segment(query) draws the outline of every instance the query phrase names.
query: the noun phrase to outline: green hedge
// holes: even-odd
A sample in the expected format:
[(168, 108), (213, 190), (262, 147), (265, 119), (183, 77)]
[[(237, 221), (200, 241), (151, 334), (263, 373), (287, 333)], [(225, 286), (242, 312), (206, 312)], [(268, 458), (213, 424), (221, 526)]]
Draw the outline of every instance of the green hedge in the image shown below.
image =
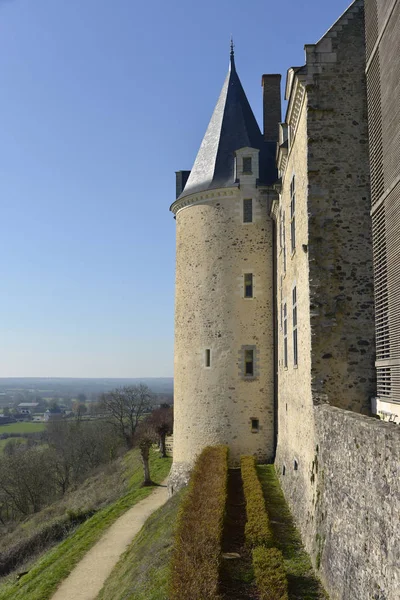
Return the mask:
[(253, 550), (253, 566), (260, 600), (288, 600), (288, 586), (286, 574), (284, 566), (282, 553), (277, 548), (266, 548), (261, 546)]
[(245, 535), (247, 546), (254, 548), (258, 546), (270, 547), (274, 544), (268, 516), (266, 509), (262, 488), (257, 474), (255, 457), (251, 456), (245, 456), (241, 458), (241, 470), (246, 507), (247, 522), (245, 528)]
[(222, 550), (221, 546), (227, 491), (228, 457), (228, 448), (224, 446), (206, 447), (196, 462), (188, 487), (188, 492), (182, 504), (178, 518), (177, 531), (171, 565), (171, 575), (170, 600), (215, 600), (219, 598), (218, 589)]

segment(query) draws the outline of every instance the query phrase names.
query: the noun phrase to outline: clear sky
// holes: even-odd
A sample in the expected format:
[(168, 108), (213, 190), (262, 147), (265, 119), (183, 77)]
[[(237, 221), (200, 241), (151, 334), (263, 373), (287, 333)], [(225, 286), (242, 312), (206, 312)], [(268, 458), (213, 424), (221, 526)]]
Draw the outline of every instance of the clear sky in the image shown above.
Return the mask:
[(168, 209), (175, 198), (175, 170), (190, 169), (228, 69), (230, 33), (234, 35), (237, 70), (259, 123), (261, 114), (261, 74), (271, 72), (285, 74), (288, 67), (304, 64), (304, 43), (315, 43), (348, 6), (350, 0), (203, 0), (199, 2), (173, 0), (0, 0), (0, 376), (130, 377), (173, 376), (173, 330), (175, 223)]

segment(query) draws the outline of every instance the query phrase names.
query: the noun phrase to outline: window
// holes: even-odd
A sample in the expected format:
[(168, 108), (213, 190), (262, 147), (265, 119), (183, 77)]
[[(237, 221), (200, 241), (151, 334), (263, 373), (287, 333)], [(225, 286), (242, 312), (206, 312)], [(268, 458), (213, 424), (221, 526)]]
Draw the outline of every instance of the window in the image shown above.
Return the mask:
[(247, 298), (253, 298), (253, 274), (251, 273), (247, 273), (245, 274), (244, 275), (244, 297)]
[(286, 273), (286, 241), (285, 222), (285, 212), (283, 212), (282, 215), (282, 239), (283, 245), (282, 243), (283, 259), (283, 272)]
[(252, 172), (252, 158), (250, 157), (243, 157), (243, 168), (242, 172), (251, 174)]
[(205, 352), (205, 365), (206, 367), (210, 367), (211, 365), (211, 351), (210, 349), (206, 349)]
[(246, 349), (245, 352), (244, 356), (245, 366), (245, 376), (248, 377), (252, 377), (254, 374), (254, 350), (252, 349)]
[(290, 205), (291, 229), (291, 248), (292, 254), (296, 247), (296, 243), (295, 220), (295, 176), (293, 175), (290, 187), (290, 197), (291, 201)]
[(244, 199), (243, 202), (243, 222), (246, 223), (252, 223), (253, 221), (253, 204), (252, 199)]
[(297, 471), (298, 469), (298, 460), (294, 459), (294, 470)]
[(251, 421), (251, 431), (255, 433), (258, 432), (259, 432), (259, 419), (252, 418)]
[(284, 367), (287, 368), (288, 364), (288, 354), (287, 333), (287, 305), (288, 304), (284, 303), (283, 308), (283, 324), (284, 344)]
[(297, 366), (298, 362), (298, 347), (297, 324), (297, 289), (295, 285), (292, 291), (293, 313), (292, 312), (293, 328), (293, 356), (294, 366)]

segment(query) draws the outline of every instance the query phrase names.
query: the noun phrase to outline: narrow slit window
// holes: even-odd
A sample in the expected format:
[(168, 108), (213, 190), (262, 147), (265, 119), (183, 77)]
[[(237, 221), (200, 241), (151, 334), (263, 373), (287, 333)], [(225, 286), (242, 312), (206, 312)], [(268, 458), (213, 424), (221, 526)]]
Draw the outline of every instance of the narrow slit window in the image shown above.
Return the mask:
[(251, 273), (247, 273), (245, 274), (244, 275), (244, 297), (247, 298), (253, 298), (253, 274)]
[(244, 199), (243, 202), (243, 222), (246, 223), (252, 223), (253, 221), (253, 203), (252, 199)]
[(251, 431), (255, 433), (259, 432), (259, 419), (252, 418), (251, 421)]
[(291, 228), (291, 248), (292, 254), (296, 247), (296, 239), (295, 216), (295, 203), (296, 199), (295, 184), (295, 176), (293, 176), (290, 187), (290, 192), (291, 202), (290, 206)]
[(245, 376), (249, 377), (254, 376), (254, 350), (252, 349), (248, 349), (246, 350), (245, 351)]
[(285, 212), (283, 212), (282, 217), (282, 239), (283, 247), (282, 245), (283, 261), (283, 272), (286, 273), (286, 239), (285, 220)]
[(297, 290), (296, 285), (292, 291), (293, 311), (292, 315), (293, 327), (293, 356), (294, 366), (298, 366), (298, 345), (297, 322)]
[(211, 351), (210, 349), (206, 349), (205, 352), (205, 365), (206, 367), (210, 367), (211, 365)]
[(250, 157), (243, 157), (243, 172), (244, 174), (247, 173), (251, 174), (252, 172), (252, 158)]
[(287, 335), (288, 331), (287, 322), (287, 305), (288, 304), (284, 303), (283, 308), (283, 330), (284, 346), (283, 351), (284, 349), (284, 367), (287, 368), (288, 364), (288, 346)]

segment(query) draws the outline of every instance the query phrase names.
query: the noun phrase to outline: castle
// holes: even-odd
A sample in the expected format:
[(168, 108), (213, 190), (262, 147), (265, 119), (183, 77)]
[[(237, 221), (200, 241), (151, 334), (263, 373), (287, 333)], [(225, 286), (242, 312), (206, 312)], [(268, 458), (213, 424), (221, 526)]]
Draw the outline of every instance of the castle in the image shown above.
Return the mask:
[[(397, 335), (400, 288), (398, 284), (400, 237), (399, 157), (400, 115), (400, 0), (366, 0), (366, 19), (363, 0), (356, 0), (317, 43), (306, 46), (305, 66), (289, 68), (286, 84), (287, 113), (281, 123), (280, 75), (262, 75), (264, 128), (259, 129), (240, 82), (231, 48), (230, 68), (192, 170), (177, 172), (177, 198), (171, 207), (177, 225), (175, 341), (174, 446), (170, 488), (172, 492), (187, 482), (194, 460), (205, 445), (229, 444), (231, 465), (237, 465), (241, 454), (255, 454), (260, 461), (275, 461), (281, 483), (307, 547), (333, 600), (398, 600), (400, 587), (400, 433), (395, 425), (371, 418), (371, 405), (384, 416), (400, 414), (397, 375), (400, 340)], [(398, 58), (391, 70), (393, 101), (385, 104), (387, 79), (381, 77), (375, 61), (379, 50)], [(371, 224), (371, 189), (373, 206), (374, 240)], [(392, 218), (381, 216), (386, 204)], [(374, 310), (374, 268), (375, 278), (376, 317)]]

